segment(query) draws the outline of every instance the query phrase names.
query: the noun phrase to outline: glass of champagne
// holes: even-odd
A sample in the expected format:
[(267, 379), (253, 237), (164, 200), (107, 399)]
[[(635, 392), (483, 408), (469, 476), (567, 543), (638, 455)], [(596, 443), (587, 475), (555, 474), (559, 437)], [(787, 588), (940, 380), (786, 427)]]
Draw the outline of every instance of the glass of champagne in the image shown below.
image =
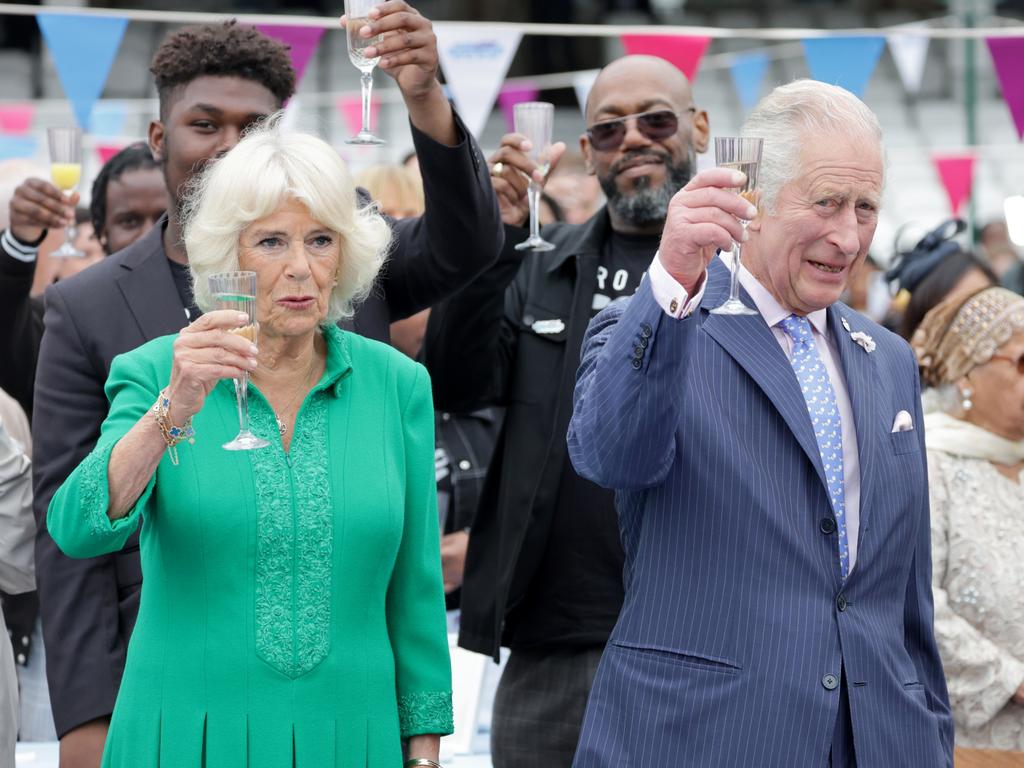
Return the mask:
[[(546, 102), (524, 102), (514, 105), (514, 130), (532, 142), (532, 149), (527, 153), (529, 158), (533, 160), (542, 174), (546, 174), (549, 169), (553, 127), (554, 105)], [(541, 185), (531, 178), (528, 185), (528, 197), (530, 221), (530, 234), (527, 240), (515, 246), (516, 250), (548, 251), (554, 249), (554, 245), (540, 237), (539, 209), (541, 190)]]
[[(763, 146), (763, 138), (716, 137), (715, 142), (716, 166), (742, 171), (746, 177), (745, 185), (734, 190), (753, 205), (757, 205), (757, 184)], [(723, 304), (711, 310), (714, 314), (737, 315), (755, 315), (757, 312), (743, 304), (739, 297), (739, 275), (741, 252), (741, 243), (734, 240), (732, 248), (730, 292), (729, 297)], [(749, 221), (741, 219), (742, 230), (746, 232)]]
[[(81, 176), (81, 131), (77, 128), (48, 128), (48, 137), (51, 165), (51, 177), (53, 184), (67, 196), (78, 186)], [(65, 239), (59, 248), (52, 252), (52, 256), (64, 258), (83, 258), (86, 254), (74, 246), (76, 228), (72, 225), (65, 228)]]
[(353, 64), (361, 73), (361, 106), (362, 110), (361, 129), (355, 136), (347, 140), (346, 143), (360, 145), (381, 145), (386, 142), (370, 132), (370, 115), (372, 84), (372, 72), (380, 60), (380, 56), (368, 58), (363, 55), (364, 50), (371, 46), (377, 46), (383, 41), (383, 35), (378, 35), (367, 38), (360, 37), (359, 31), (370, 22), (369, 11), (381, 0), (345, 0), (346, 27), (349, 58)]
[[(214, 274), (208, 277), (209, 289), (214, 298), (216, 310), (224, 309), (247, 313), (249, 319), (248, 324), (231, 330), (256, 345), (258, 336), (258, 327), (256, 315), (256, 300), (257, 276), (255, 272), (247, 271)], [(249, 428), (247, 396), (248, 372), (243, 378), (234, 380), (240, 430), (237, 436), (221, 447), (228, 450), (251, 450), (269, 446), (269, 442), (253, 434)]]

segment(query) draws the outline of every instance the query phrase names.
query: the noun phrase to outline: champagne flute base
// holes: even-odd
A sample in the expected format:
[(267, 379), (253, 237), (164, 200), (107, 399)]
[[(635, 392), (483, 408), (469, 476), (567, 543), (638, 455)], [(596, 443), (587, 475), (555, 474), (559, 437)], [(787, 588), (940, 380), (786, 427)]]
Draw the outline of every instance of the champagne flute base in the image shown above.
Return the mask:
[(351, 145), (379, 146), (388, 143), (384, 140), (379, 138), (368, 132), (361, 132), (356, 135), (344, 141), (344, 143)]
[(64, 258), (83, 258), (88, 254), (78, 249), (69, 241), (66, 241), (58, 248), (50, 253), (51, 257)]
[(758, 315), (757, 311), (748, 307), (738, 299), (730, 298), (721, 305), (710, 310), (710, 314), (731, 315)]
[(550, 251), (555, 249), (555, 245), (539, 237), (531, 237), (513, 247), (517, 251)]
[(223, 449), (234, 451), (251, 450), (263, 448), (270, 446), (269, 442), (247, 431), (242, 431), (234, 439), (222, 445)]

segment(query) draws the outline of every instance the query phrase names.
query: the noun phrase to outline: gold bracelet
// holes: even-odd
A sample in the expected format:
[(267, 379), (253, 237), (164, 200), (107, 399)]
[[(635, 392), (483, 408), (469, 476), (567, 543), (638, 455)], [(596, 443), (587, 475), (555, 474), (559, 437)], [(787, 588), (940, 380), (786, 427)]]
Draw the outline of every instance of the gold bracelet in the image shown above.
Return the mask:
[(192, 426), (192, 417), (187, 418), (183, 426), (176, 426), (172, 423), (169, 413), (170, 401), (165, 387), (160, 393), (151, 411), (167, 446), (169, 456), (173, 465), (177, 466), (179, 462), (176, 445), (184, 440), (188, 440), (190, 444), (194, 444), (195, 431)]

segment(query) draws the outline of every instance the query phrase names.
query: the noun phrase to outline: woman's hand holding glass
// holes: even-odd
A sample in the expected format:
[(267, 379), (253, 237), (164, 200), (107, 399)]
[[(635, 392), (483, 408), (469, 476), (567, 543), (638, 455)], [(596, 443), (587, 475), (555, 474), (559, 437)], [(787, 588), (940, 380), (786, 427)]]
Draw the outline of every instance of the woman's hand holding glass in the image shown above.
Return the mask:
[(666, 270), (691, 296), (695, 293), (708, 265), (719, 250), (731, 250), (734, 241), (742, 242), (747, 238), (741, 220), (752, 218), (757, 214), (754, 206), (733, 191), (745, 182), (745, 176), (741, 172), (718, 167), (697, 173), (671, 200), (659, 248), (659, 257)]
[(169, 415), (174, 425), (181, 425), (201, 410), (207, 397), (221, 379), (242, 379), (257, 368), (257, 347), (248, 339), (231, 331), (249, 323), (248, 315), (230, 310), (214, 310), (203, 315), (182, 331), (174, 342), (172, 372), (167, 392), (170, 402)]

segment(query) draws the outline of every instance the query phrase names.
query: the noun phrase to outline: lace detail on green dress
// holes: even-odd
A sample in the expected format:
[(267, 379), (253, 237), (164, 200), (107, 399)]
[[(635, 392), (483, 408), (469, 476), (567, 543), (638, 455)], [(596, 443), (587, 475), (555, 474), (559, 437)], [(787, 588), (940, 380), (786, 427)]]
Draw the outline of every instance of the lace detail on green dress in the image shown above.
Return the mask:
[[(291, 448), (291, 467), (279, 441), (273, 440), (270, 447), (250, 452), (256, 488), (257, 526), (255, 626), (257, 654), (267, 663), (292, 679), (307, 673), (325, 658), (330, 648), (330, 604), (332, 569), (333, 518), (328, 475), (327, 436), (327, 396), (320, 390), (311, 395), (298, 416)], [(250, 398), (250, 417), (254, 434), (274, 435), (278, 427), (270, 409), (262, 399)]]
[(111, 534), (111, 522), (107, 513), (108, 503), (107, 488), (108, 464), (113, 445), (103, 450), (94, 450), (88, 454), (79, 467), (81, 507), (86, 515), (92, 533), (98, 537), (109, 538)]
[(440, 734), (445, 735), (454, 733), (452, 696), (451, 692), (415, 692), (398, 697), (398, 707), (401, 737), (406, 738), (414, 735), (427, 734)]

